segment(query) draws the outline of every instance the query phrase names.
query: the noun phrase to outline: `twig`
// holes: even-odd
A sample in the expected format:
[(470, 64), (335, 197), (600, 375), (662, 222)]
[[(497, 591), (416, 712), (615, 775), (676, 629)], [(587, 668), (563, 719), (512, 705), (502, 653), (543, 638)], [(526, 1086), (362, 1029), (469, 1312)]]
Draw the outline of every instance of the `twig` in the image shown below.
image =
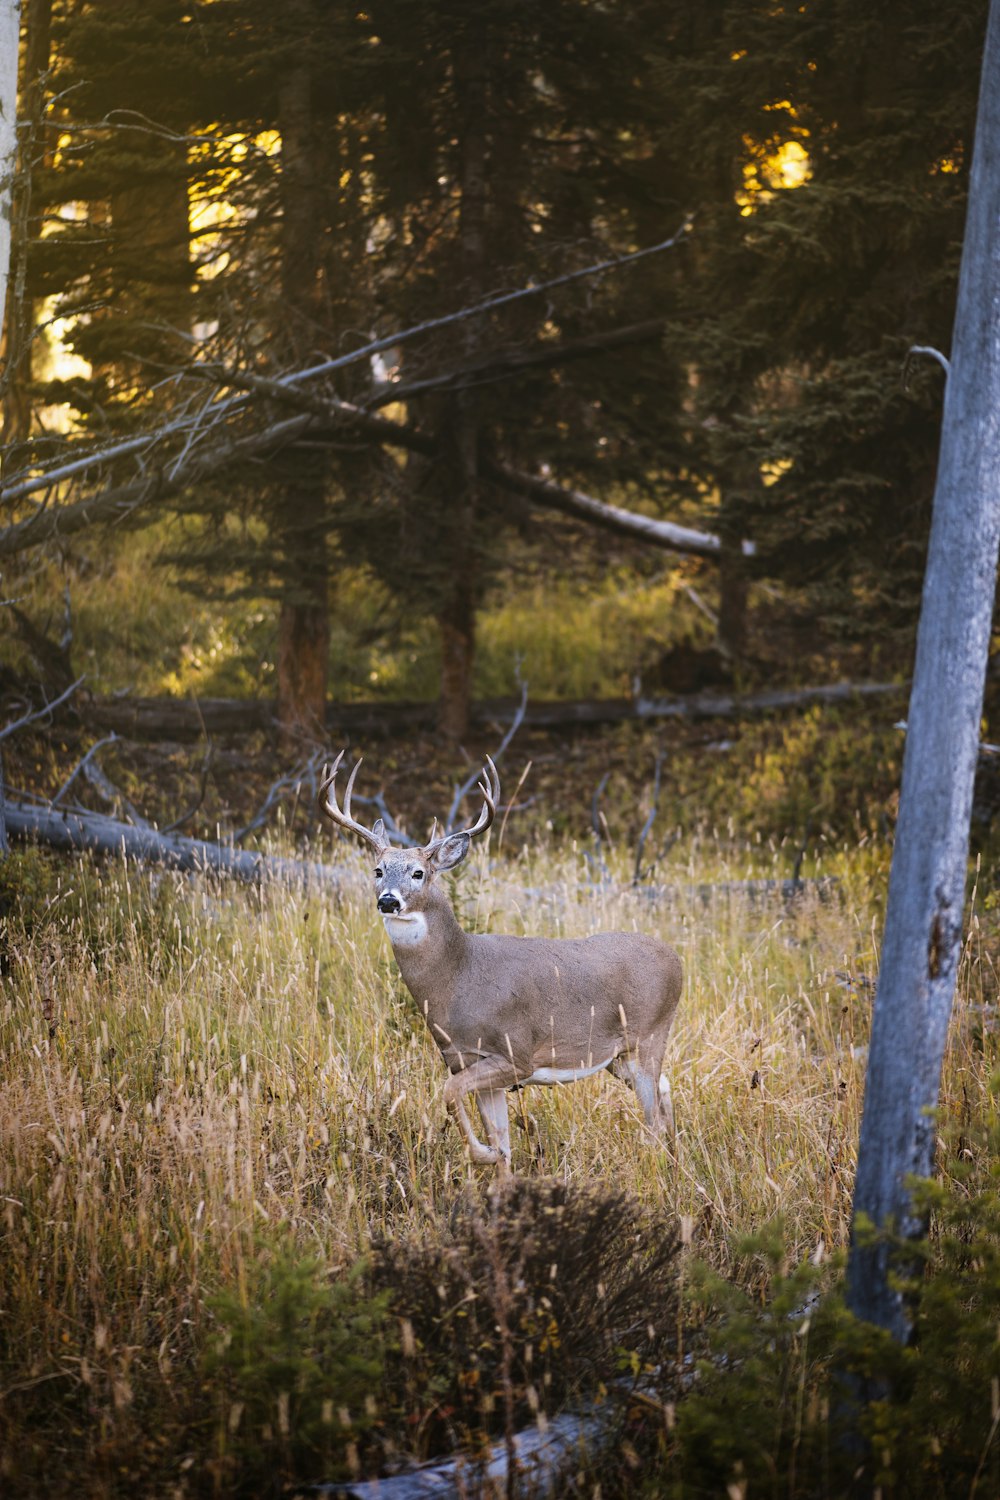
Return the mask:
[(586, 855), (589, 863), (597, 866), (602, 882), (610, 879), (610, 872), (603, 856), (603, 847), (602, 822), (606, 831), (607, 825), (600, 810), (600, 801), (611, 775), (611, 771), (606, 771), (594, 791), (591, 804), (591, 824), (594, 836), (594, 852)]
[(650, 809), (638, 839), (636, 850), (635, 863), (632, 884), (636, 886), (640, 885), (642, 880), (642, 858), (646, 841), (655, 820), (658, 811), (661, 782), (661, 775), (663, 760), (663, 754), (661, 750), (656, 756), (652, 797)]
[(715, 629), (719, 626), (719, 617), (717, 612), (712, 609), (693, 586), (688, 585), (684, 590), (691, 601), (711, 623)]
[(232, 835), (233, 842), (238, 842), (265, 823), (270, 810), (284, 791), (297, 788), (303, 780), (309, 779), (316, 788), (316, 774), (324, 759), (324, 751), (316, 750), (302, 763), (291, 772), (281, 777), (272, 784), (262, 805), (248, 823)]
[(86, 678), (81, 676), (50, 703), (39, 709), (31, 712), (12, 722), (0, 730), (0, 741), (4, 740), (19, 730), (32, 723), (48, 717), (77, 690)]
[(74, 782), (94, 756), (103, 748), (118, 741), (119, 737), (113, 730), (109, 735), (95, 742), (73, 768), (69, 775), (51, 800), (49, 805), (56, 807)]
[(202, 806), (206, 794), (209, 776), (214, 758), (214, 744), (209, 737), (205, 755), (202, 764), (199, 791), (196, 799), (182, 815), (160, 830), (163, 834), (173, 833), (185, 825)]
[(947, 376), (950, 372), (950, 363), (947, 357), (933, 346), (913, 345), (907, 352), (904, 362), (902, 377), (903, 390), (909, 389), (909, 382), (914, 356), (924, 355), (934, 359), (941, 367)]
[(357, 805), (374, 807), (384, 822), (387, 833), (392, 841), (404, 847), (414, 848), (419, 847), (419, 841), (401, 830), (386, 804), (382, 793), (379, 792), (371, 796), (353, 795), (352, 802)]
[[(528, 682), (521, 682), (521, 699), (511, 724), (491, 758), (497, 765), (524, 721), (528, 703)], [(474, 770), (461, 785), (457, 786), (445, 821), (445, 831), (450, 832), (455, 827), (461, 803), (478, 783), (483, 772), (481, 767)]]

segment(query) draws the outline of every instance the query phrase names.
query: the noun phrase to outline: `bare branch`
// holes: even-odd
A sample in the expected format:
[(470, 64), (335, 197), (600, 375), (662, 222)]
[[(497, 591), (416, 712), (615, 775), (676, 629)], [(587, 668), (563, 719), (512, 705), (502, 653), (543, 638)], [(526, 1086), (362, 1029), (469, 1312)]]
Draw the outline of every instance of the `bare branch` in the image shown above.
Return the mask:
[(459, 390), (508, 379), (528, 369), (558, 365), (618, 348), (634, 346), (661, 337), (665, 327), (665, 319), (657, 319), (587, 335), (576, 339), (505, 351), (496, 351), (472, 364), (418, 380), (386, 384), (364, 403), (367, 411), (443, 389)]
[(376, 809), (385, 825), (386, 831), (391, 841), (405, 847), (417, 848), (420, 841), (408, 835), (401, 830), (386, 804), (383, 793), (379, 792), (372, 796), (354, 795), (353, 802), (358, 805), (372, 807)]
[(76, 779), (82, 772), (95, 755), (102, 749), (111, 744), (118, 742), (119, 737), (113, 730), (111, 733), (95, 742), (73, 768), (70, 773), (52, 799), (50, 804), (54, 809), (60, 803)]
[(201, 770), (199, 791), (195, 800), (180, 816), (160, 830), (164, 834), (170, 834), (182, 828), (195, 814), (203, 804), (208, 784), (208, 779), (214, 759), (214, 742), (208, 738), (206, 753), (203, 759)]
[[(499, 487), (520, 495), (536, 503), (619, 534), (676, 552), (715, 558), (721, 554), (721, 544), (718, 536), (610, 505), (583, 492), (558, 485), (548, 479), (534, 476), (485, 460), (480, 466), (481, 473)], [(742, 549), (744, 556), (754, 556), (756, 549), (753, 541), (743, 540)]]
[(922, 355), (934, 359), (941, 367), (947, 376), (950, 372), (950, 362), (941, 352), (932, 346), (913, 345), (908, 351), (903, 365), (902, 383), (904, 390), (908, 389), (914, 357)]
[(316, 800), (318, 784), (317, 774), (325, 761), (325, 751), (316, 749), (306, 760), (289, 773), (281, 777), (273, 783), (267, 794), (264, 802), (249, 822), (232, 835), (233, 842), (238, 842), (252, 832), (264, 825), (270, 810), (280, 798), (283, 792), (289, 790), (298, 790), (303, 781), (309, 781), (313, 795), (312, 801)]
[[(462, 800), (479, 784), (483, 774), (481, 767), (477, 767), (462, 784), (456, 787), (450, 807), (445, 820), (445, 833), (451, 833), (456, 825)], [(495, 764), (499, 761), (524, 721), (528, 703), (528, 683), (523, 681), (520, 701), (511, 724), (502, 739), (496, 751), (492, 753), (491, 758)]]
[[(656, 244), (623, 256), (608, 259), (538, 284), (495, 296), (438, 318), (428, 320), (367, 343), (338, 358), (288, 373), (274, 383), (287, 388), (331, 373), (403, 343), (424, 333), (459, 322), (522, 299), (541, 294), (572, 282), (614, 270), (676, 246), (688, 233), (692, 223), (689, 218), (673, 236)], [(75, 473), (129, 453), (141, 451), (144, 446), (179, 431), (187, 431), (187, 418), (103, 450), (92, 450), (88, 455), (0, 490), (0, 503), (21, 499)], [(213, 415), (220, 417), (246, 407), (250, 399), (248, 394), (215, 403)], [(193, 375), (198, 372), (196, 367), (185, 372)], [(238, 383), (234, 374), (227, 383)]]
[(15, 733), (33, 723), (50, 717), (58, 707), (62, 705), (80, 686), (86, 678), (81, 676), (50, 703), (40, 709), (29, 713), (7, 725), (0, 732), (0, 741), (7, 739)]
[(658, 812), (663, 758), (663, 751), (657, 753), (655, 764), (654, 783), (649, 813), (638, 838), (632, 884), (637, 887), (642, 881), (642, 860), (645, 844)]

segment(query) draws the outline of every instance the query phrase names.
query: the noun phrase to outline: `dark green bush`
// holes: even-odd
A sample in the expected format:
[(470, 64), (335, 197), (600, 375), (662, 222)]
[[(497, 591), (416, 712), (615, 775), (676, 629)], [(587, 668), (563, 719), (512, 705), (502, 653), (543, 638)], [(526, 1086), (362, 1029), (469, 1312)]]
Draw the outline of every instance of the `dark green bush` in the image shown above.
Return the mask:
[(364, 1289), (362, 1265), (340, 1279), (331, 1278), (317, 1259), (301, 1255), (293, 1246), (262, 1242), (243, 1285), (219, 1292), (209, 1304), (218, 1331), (203, 1359), (203, 1371), (217, 1407), (217, 1458), (231, 1488), (240, 1493), (280, 1493), (283, 1483), (338, 1479), (359, 1468), (358, 1447), (376, 1423), (376, 1403), (390, 1336), (385, 1320), (386, 1294), (369, 1295)]

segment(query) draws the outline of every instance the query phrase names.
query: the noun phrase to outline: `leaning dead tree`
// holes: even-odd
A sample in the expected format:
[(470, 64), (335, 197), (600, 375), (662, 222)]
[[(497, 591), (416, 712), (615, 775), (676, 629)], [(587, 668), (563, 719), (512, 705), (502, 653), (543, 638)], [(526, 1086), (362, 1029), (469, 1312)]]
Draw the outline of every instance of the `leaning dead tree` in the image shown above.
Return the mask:
[(991, 0), (954, 330), (945, 394), (941, 448), (919, 630), (877, 998), (873, 1020), (854, 1205), (854, 1230), (848, 1266), (849, 1303), (855, 1313), (907, 1342), (912, 1328), (911, 1310), (891, 1274), (890, 1241), (862, 1234), (862, 1224), (915, 1239), (926, 1227), (913, 1205), (910, 1176), (925, 1177), (932, 1171), (937, 1133), (934, 1114), (962, 943), (971, 808), (1000, 538), (1000, 193), (1000, 0)]
[[(60, 455), (21, 474), (8, 475), (0, 488), (0, 504), (13, 519), (0, 530), (0, 559), (107, 522), (141, 524), (154, 521), (170, 496), (245, 459), (273, 456), (298, 443), (358, 441), (433, 457), (439, 448), (436, 435), (413, 425), (381, 417), (373, 408), (418, 392), (388, 385), (375, 392), (367, 408), (337, 399), (328, 382), (339, 371), (424, 334), (584, 278), (607, 272), (677, 246), (690, 227), (686, 223), (676, 234), (655, 245), (526, 287), (374, 340), (339, 357), (270, 378), (212, 363), (193, 362), (175, 375), (171, 418), (120, 442), (97, 447), (84, 441), (68, 443)], [(480, 458), (477, 475), (497, 489), (515, 494), (531, 503), (673, 552), (717, 558), (721, 550), (718, 536), (607, 504), (572, 487)], [(477, 380), (506, 378), (531, 364), (557, 361), (558, 351), (549, 349), (513, 355), (500, 353), (420, 381), (421, 390), (460, 388)], [(563, 358), (578, 358), (656, 336), (662, 325), (654, 321), (567, 342)], [(295, 415), (274, 416), (284, 406)]]

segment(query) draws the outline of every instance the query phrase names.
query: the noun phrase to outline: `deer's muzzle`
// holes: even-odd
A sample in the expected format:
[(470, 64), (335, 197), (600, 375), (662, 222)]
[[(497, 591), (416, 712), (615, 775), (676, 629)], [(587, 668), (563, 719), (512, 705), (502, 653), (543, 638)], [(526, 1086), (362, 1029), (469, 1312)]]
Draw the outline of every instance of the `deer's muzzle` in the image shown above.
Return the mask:
[(401, 903), (398, 897), (394, 894), (386, 892), (379, 896), (377, 900), (377, 907), (380, 913), (385, 914), (389, 914), (398, 913), (401, 909)]

